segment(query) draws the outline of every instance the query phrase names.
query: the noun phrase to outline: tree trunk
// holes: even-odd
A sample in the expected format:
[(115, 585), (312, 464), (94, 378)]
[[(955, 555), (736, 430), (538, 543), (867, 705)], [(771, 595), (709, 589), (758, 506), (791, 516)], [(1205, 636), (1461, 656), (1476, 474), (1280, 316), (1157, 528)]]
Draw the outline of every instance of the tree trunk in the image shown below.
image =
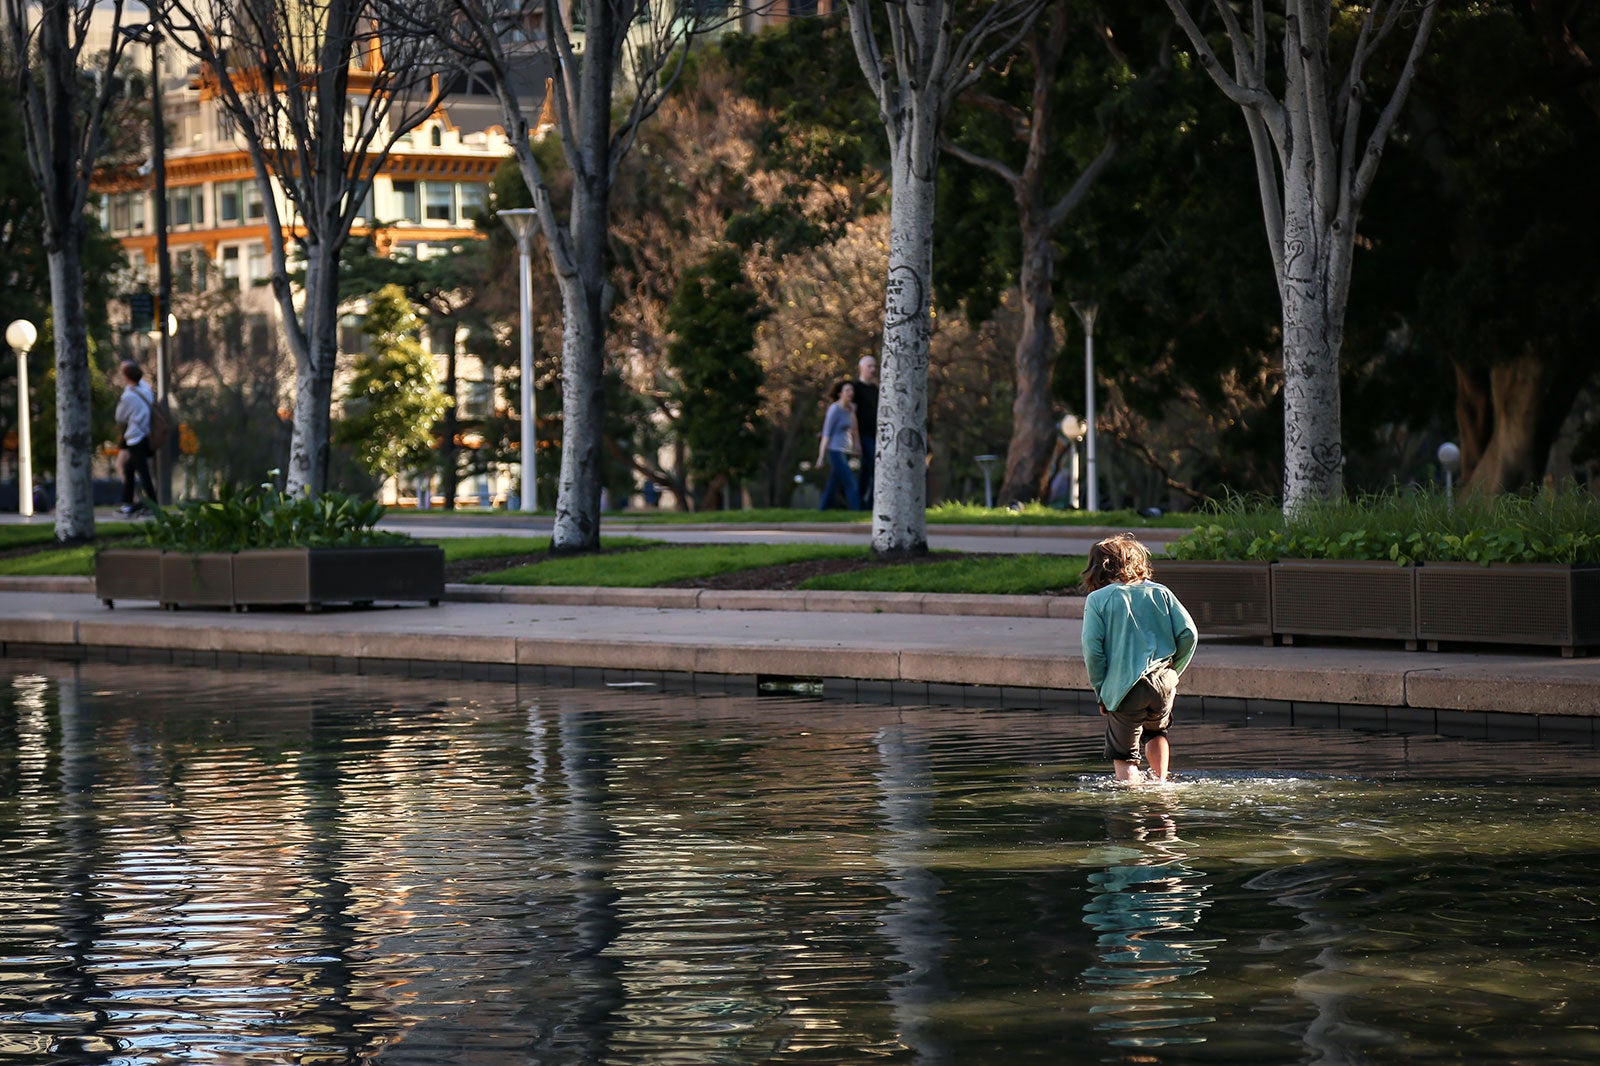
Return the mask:
[[(560, 471), (551, 549), (554, 555), (597, 551), (599, 543), (604, 427), (603, 388), (603, 322), (597, 295), (593, 300), (576, 282), (563, 282), (563, 415)], [(592, 243), (603, 246), (603, 238)]]
[[(904, 137), (893, 149), (889, 261), (876, 440), (872, 547), (878, 557), (902, 557), (927, 553), (926, 521), (928, 440), (926, 434), (935, 181), (931, 146), (937, 137), (936, 122), (926, 113), (932, 108), (915, 110), (906, 120)], [(919, 123), (933, 128), (918, 130)]]
[[(1537, 486), (1544, 479), (1552, 446), (1576, 398), (1580, 383), (1566, 380), (1551, 362), (1528, 349), (1513, 358), (1493, 363), (1485, 373), (1473, 374), (1457, 365), (1458, 391), (1457, 411), (1464, 442), (1471, 439), (1471, 449), (1463, 442), (1463, 487), (1476, 493), (1514, 492)], [(1481, 415), (1470, 422), (1461, 418), (1463, 412)]]
[[(92, 462), (94, 451), (91, 423), (91, 397), (86, 312), (83, 299), (82, 224), (64, 227), (59, 246), (47, 252), (51, 289), (56, 378), (57, 449), (55, 536), (60, 542), (94, 538)], [(31, 486), (19, 485), (19, 492), (31, 492)]]
[[(307, 247), (307, 266), (301, 318), (306, 351), (305, 359), (297, 358), (295, 400), (286, 492), (290, 495), (318, 495), (327, 490), (330, 452), (331, 405), (338, 346), (337, 328), (338, 302), (337, 250), (319, 243)], [(287, 331), (293, 332), (293, 295), (279, 300)]]
[(1332, 307), (1334, 285), (1328, 256), (1320, 247), (1323, 238), (1314, 221), (1313, 184), (1309, 177), (1298, 183), (1292, 180), (1297, 169), (1291, 166), (1285, 186), (1284, 256), (1281, 280), (1285, 462), (1284, 469), (1284, 506), (1287, 513), (1307, 502), (1337, 498), (1342, 490), (1343, 465), (1339, 363), (1344, 309)]
[(1020, 287), (1023, 325), (1015, 350), (1015, 395), (1013, 403), (1013, 427), (999, 499), (1003, 505), (1037, 499), (1056, 443), (1057, 432), (1051, 393), (1051, 372), (1055, 355), (1053, 272), (1054, 254), (1046, 227), (1036, 213), (1025, 210), (1022, 220), (1024, 247), (1020, 276)]

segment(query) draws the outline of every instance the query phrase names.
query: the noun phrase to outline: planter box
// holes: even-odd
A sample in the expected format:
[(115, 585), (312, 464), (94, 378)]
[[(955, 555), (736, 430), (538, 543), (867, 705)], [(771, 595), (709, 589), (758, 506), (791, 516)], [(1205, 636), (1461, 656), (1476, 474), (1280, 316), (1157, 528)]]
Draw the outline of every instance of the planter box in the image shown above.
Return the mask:
[(436, 605), (444, 595), (444, 552), (437, 545), (400, 545), (347, 548), (256, 549), (235, 554), (233, 561), (234, 602), (244, 606), (294, 604), (309, 607), (338, 602), (367, 603), (375, 601), (425, 601)]
[(1157, 559), (1153, 561), (1154, 579), (1169, 588), (1188, 610), (1201, 634), (1227, 634), (1262, 637), (1270, 640), (1272, 636), (1271, 564), (1263, 562), (1233, 561), (1181, 561)]
[(1324, 636), (1400, 640), (1412, 651), (1418, 646), (1416, 568), (1378, 561), (1296, 560), (1274, 563), (1272, 569), (1272, 630), (1289, 643), (1296, 636)]
[(113, 607), (116, 599), (161, 601), (161, 551), (153, 549), (108, 548), (97, 553), (95, 561), (95, 594), (107, 608)]
[(160, 558), (160, 599), (164, 607), (174, 608), (180, 605), (219, 606), (234, 607), (233, 588), (233, 554), (221, 552), (195, 554), (172, 552), (163, 552)]
[(444, 553), (437, 545), (400, 545), (351, 548), (258, 549), (235, 553), (181, 553), (147, 549), (109, 549), (96, 556), (95, 593), (108, 608), (118, 599), (153, 599), (165, 606), (219, 606), (237, 609), (252, 605), (303, 605), (309, 609), (332, 602), (369, 603), (376, 601), (425, 601), (435, 606), (444, 595)]
[(1417, 569), (1418, 624), (1420, 637), (1435, 648), (1440, 640), (1557, 646), (1565, 656), (1600, 644), (1600, 566), (1541, 564), (1495, 564), (1488, 567), (1456, 563), (1428, 563)]

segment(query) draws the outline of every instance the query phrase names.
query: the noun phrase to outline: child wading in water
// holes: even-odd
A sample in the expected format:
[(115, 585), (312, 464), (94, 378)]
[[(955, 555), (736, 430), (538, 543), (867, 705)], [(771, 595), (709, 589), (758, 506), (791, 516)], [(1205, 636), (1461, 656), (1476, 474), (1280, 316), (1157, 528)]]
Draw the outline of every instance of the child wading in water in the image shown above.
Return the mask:
[(1148, 779), (1160, 782), (1167, 778), (1171, 749), (1167, 738), (1178, 679), (1192, 658), (1198, 638), (1194, 623), (1178, 599), (1165, 587), (1151, 580), (1152, 572), (1147, 549), (1129, 533), (1096, 542), (1090, 552), (1083, 582), (1090, 591), (1084, 606), (1082, 648), (1090, 683), (1097, 695), (1102, 715), (1106, 715), (1105, 754), (1113, 763), (1117, 781), (1136, 784), (1145, 779), (1138, 770), (1141, 738), (1148, 761)]

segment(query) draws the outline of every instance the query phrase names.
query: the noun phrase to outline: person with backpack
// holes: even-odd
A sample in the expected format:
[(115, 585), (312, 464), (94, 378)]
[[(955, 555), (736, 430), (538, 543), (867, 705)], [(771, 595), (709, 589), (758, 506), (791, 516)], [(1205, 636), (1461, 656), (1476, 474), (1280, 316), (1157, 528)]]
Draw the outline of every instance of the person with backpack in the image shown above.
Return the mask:
[(154, 502), (156, 496), (149, 465), (153, 449), (152, 424), (156, 417), (156, 399), (149, 385), (142, 383), (143, 372), (136, 362), (129, 360), (121, 364), (124, 387), (114, 417), (124, 428), (119, 445), (119, 466), (123, 480), (122, 503), (117, 512), (125, 517), (146, 511), (144, 500), (136, 499), (135, 482), (141, 482), (144, 495)]

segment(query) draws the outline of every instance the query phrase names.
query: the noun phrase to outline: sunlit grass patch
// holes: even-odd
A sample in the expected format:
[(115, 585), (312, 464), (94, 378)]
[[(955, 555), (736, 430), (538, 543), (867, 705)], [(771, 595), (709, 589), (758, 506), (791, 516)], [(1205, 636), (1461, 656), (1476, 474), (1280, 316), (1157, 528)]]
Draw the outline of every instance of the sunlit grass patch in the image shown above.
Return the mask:
[(739, 544), (735, 545), (708, 545), (664, 546), (633, 552), (551, 558), (538, 563), (470, 578), (475, 583), (518, 585), (562, 585), (619, 587), (652, 587), (739, 571), (826, 558), (862, 557), (863, 547), (804, 544)]

